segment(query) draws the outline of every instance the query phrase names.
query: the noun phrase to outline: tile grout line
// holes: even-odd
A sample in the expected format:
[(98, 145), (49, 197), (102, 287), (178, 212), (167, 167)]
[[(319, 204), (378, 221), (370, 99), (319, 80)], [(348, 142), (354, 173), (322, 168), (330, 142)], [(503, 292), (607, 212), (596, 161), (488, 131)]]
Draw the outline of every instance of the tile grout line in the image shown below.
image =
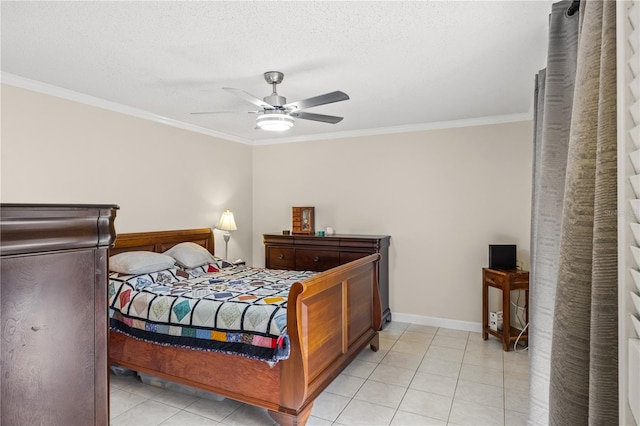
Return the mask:
[[(129, 408), (123, 412), (117, 415), (113, 420), (115, 420), (119, 417), (138, 406), (147, 401), (151, 399), (150, 397), (145, 397), (148, 399), (143, 400)], [(126, 392), (131, 395), (135, 395), (143, 397), (145, 396), (137, 394), (135, 392), (131, 392), (127, 390), (120, 388), (118, 389), (125, 392)], [(110, 422), (111, 424), (111, 420), (110, 418)]]
[[(377, 362), (377, 365), (375, 369), (370, 373), (369, 374), (363, 383), (359, 388), (358, 391), (362, 388), (366, 382), (370, 380), (374, 381), (376, 380), (370, 379), (370, 378), (373, 373), (377, 368), (377, 367), (381, 365), (382, 361), (388, 356), (391, 351), (393, 347), (399, 340), (406, 331), (408, 328), (407, 326), (403, 331), (401, 335), (394, 339), (393, 345), (391, 346), (385, 355), (385, 356), (380, 359), (381, 360)], [(340, 412), (336, 418), (336, 421), (344, 411), (355, 398), (356, 394), (357, 396), (357, 391), (352, 398), (351, 396), (349, 403), (340, 411)], [(388, 425), (392, 423), (393, 419), (396, 415), (398, 410), (398, 408), (396, 408), (394, 413)], [(398, 407), (400, 406), (408, 389), (408, 385), (406, 391), (405, 389), (405, 393), (401, 399), (398, 405)], [(414, 376), (415, 378), (415, 374), (414, 372)], [(381, 404), (377, 404), (375, 405), (379, 405)], [(335, 420), (333, 423), (335, 424)], [(412, 379), (413, 381), (413, 376)], [(367, 402), (369, 401), (364, 401)]]
[[(437, 331), (441, 328), (438, 327), (433, 337), (430, 341), (428, 346), (418, 365), (415, 369), (414, 373), (411, 379), (408, 384), (406, 389), (403, 395), (398, 404), (398, 407), (396, 408), (394, 413), (389, 424), (393, 423), (394, 418), (396, 417), (400, 407), (413, 381), (414, 380), (420, 366), (424, 360), (429, 349), (433, 343), (433, 339), (437, 335)], [(407, 329), (408, 331), (408, 326), (403, 332), (403, 336)], [(399, 339), (399, 337), (396, 341), (396, 344)], [(392, 350), (390, 348), (389, 352)]]
[[(376, 362), (376, 366), (367, 376), (364, 380), (362, 384), (361, 384), (353, 395), (353, 396), (349, 397), (349, 401), (347, 403), (340, 411), (332, 422), (332, 425), (336, 424), (336, 423), (340, 416), (355, 398), (355, 396), (368, 380), (373, 373), (380, 364), (383, 359), (387, 356), (393, 346), (397, 342), (399, 338), (395, 338), (393, 343), (385, 355), (381, 359), (380, 361)], [(332, 393), (333, 392), (328, 392), (333, 394), (333, 395), (342, 396), (342, 395)], [(344, 370), (340, 373), (340, 374), (344, 374)], [(325, 421), (327, 419), (321, 418)], [(351, 377), (357, 377), (356, 375)], [(327, 392), (327, 390), (326, 390), (322, 392)], [(404, 335), (404, 329), (403, 332)]]
[(502, 363), (503, 367), (502, 370), (502, 374), (503, 404), (503, 425), (507, 425), (506, 410), (506, 394), (505, 387), (506, 383), (505, 378), (505, 354), (503, 349), (502, 356)]
[(460, 380), (460, 376), (462, 372), (462, 366), (464, 363), (464, 359), (466, 355), (467, 349), (469, 342), (470, 335), (468, 333), (467, 338), (467, 342), (465, 343), (465, 347), (463, 351), (463, 357), (460, 364), (460, 369), (458, 373), (458, 375), (456, 379), (456, 385), (454, 389), (454, 393), (451, 402), (451, 404), (448, 417), (447, 418), (447, 424), (450, 422), (455, 398)]

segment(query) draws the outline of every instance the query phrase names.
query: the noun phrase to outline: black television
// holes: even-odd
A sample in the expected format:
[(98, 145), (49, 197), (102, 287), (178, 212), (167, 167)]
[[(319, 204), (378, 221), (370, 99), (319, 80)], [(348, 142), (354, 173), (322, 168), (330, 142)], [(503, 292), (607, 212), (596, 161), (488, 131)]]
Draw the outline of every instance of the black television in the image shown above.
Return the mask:
[(517, 268), (516, 245), (510, 244), (511, 245), (503, 244), (489, 244), (489, 269), (497, 269), (512, 270)]

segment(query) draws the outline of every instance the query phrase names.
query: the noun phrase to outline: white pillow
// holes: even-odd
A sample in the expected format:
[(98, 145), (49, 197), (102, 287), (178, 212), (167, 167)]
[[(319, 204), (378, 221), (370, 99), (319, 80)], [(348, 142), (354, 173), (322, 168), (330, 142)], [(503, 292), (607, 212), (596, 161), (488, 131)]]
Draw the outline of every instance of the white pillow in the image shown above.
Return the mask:
[(116, 272), (127, 274), (141, 274), (155, 272), (170, 268), (175, 267), (175, 259), (169, 256), (160, 253), (156, 253), (148, 251), (132, 251), (117, 254), (110, 257), (109, 262), (109, 269)]
[(191, 269), (210, 263), (215, 262), (214, 256), (205, 248), (197, 244), (190, 242), (183, 242), (164, 252), (165, 255), (170, 256), (176, 260), (177, 264), (184, 268)]

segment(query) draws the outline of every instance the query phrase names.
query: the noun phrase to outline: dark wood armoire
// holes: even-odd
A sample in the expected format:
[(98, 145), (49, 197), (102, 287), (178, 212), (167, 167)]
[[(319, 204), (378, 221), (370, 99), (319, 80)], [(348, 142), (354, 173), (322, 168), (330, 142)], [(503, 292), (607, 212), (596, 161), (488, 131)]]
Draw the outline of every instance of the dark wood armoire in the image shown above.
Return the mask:
[(64, 425), (109, 425), (109, 402), (107, 352), (108, 327), (107, 286), (108, 249), (115, 240), (114, 221), (118, 207), (113, 205), (78, 205), (0, 204), (0, 328), (2, 335), (0, 346), (1, 366), (0, 423), (8, 425), (35, 425), (39, 424)]

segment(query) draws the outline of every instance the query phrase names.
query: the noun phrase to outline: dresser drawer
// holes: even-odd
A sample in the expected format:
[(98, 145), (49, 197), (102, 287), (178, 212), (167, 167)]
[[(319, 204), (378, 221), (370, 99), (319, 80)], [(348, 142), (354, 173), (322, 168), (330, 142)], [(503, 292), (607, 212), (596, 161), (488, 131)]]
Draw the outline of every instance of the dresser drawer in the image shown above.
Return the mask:
[(339, 253), (335, 251), (331, 251), (307, 249), (296, 249), (295, 258), (295, 266), (297, 270), (323, 271), (339, 265)]
[(340, 252), (340, 263), (341, 265), (367, 256), (367, 255), (375, 253), (373, 251), (369, 253), (361, 252)]
[(267, 260), (266, 267), (273, 269), (287, 269), (289, 270), (294, 269), (295, 265), (294, 249), (290, 248), (270, 247), (267, 250)]

